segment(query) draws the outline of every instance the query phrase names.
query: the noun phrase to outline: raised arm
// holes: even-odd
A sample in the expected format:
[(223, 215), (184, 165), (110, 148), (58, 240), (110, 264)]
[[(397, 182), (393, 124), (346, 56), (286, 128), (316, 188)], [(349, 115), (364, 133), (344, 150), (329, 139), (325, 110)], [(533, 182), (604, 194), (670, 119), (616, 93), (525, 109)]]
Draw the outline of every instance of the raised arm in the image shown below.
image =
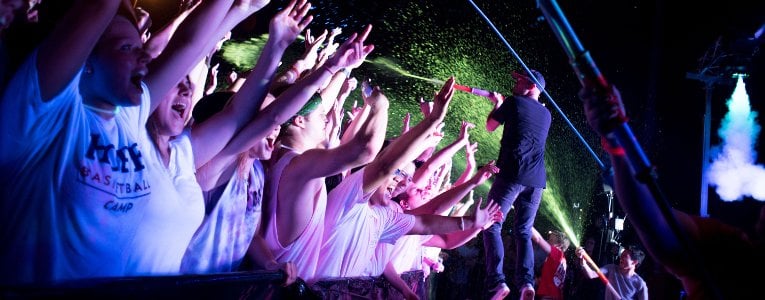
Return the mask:
[(493, 118), (493, 114), (500, 108), (504, 100), (504, 96), (496, 92), (492, 92), (491, 96), (487, 98), (492, 101), (494, 105), (492, 111), (488, 114), (486, 124), (486, 130), (489, 132), (493, 132), (501, 124), (497, 120)]
[(153, 112), (167, 93), (177, 84), (180, 79), (189, 74), (198, 61), (206, 54), (206, 46), (209, 40), (213, 39), (217, 29), (232, 4), (234, 0), (205, 0), (195, 8), (179, 27), (168, 44), (159, 56), (150, 63), (149, 68), (151, 70), (144, 80), (150, 91), (152, 101), (151, 110)]
[(324, 40), (326, 39), (328, 32), (325, 30), (323, 34), (317, 37), (313, 37), (308, 28), (305, 35), (305, 50), (302, 56), (294, 62), (292, 66), (281, 74), (276, 77), (275, 84), (292, 84), (296, 82), (304, 72), (311, 69), (315, 65), (317, 57), (318, 50)]
[[(47, 101), (59, 93), (76, 75), (80, 71), (96, 45), (99, 39), (113, 19), (120, 5), (124, 1), (119, 0), (99, 1), (77, 0), (53, 30), (40, 45), (37, 55), (37, 66), (41, 97), (42, 101)], [(131, 51), (141, 51), (140, 40), (136, 40), (132, 47)]]
[(581, 270), (584, 275), (591, 279), (597, 278), (598, 277), (598, 273), (590, 267), (590, 266), (583, 255), (587, 255), (586, 251), (582, 248), (577, 248), (576, 251), (577, 256), (580, 260)]
[(477, 172), (476, 175), (466, 182), (441, 193), (426, 203), (421, 206), (411, 210), (407, 213), (418, 215), (416, 214), (442, 214), (450, 209), (458, 202), (465, 197), (476, 187), (484, 182), (500, 170), (495, 166), (495, 162), (491, 161)]
[(413, 184), (422, 187), (426, 184), (431, 174), (432, 174), (448, 162), (452, 160), (457, 151), (469, 143), (469, 135), (468, 130), (473, 128), (476, 126), (471, 123), (463, 121), (461, 127), (459, 136), (456, 140), (437, 152), (420, 167), (415, 172), (413, 176)]
[(465, 169), (458, 179), (456, 180), (454, 184), (457, 185), (461, 184), (467, 181), (473, 174), (473, 172), (477, 165), (475, 159), (475, 153), (477, 152), (478, 142), (472, 144), (468, 143), (465, 147)]
[[(243, 85), (223, 110), (192, 129), (192, 144), (194, 151), (195, 166), (202, 166), (220, 152), (235, 134), (250, 121), (260, 107), (265, 97), (281, 57), (286, 49), (313, 18), (307, 14), (311, 4), (303, 0), (293, 0), (286, 7), (272, 18), (269, 28), (269, 38), (255, 66), (248, 76)], [(246, 150), (247, 146), (266, 136), (279, 120), (285, 121), (296, 112), (310, 98), (306, 97), (296, 97), (289, 101), (282, 101), (278, 108), (286, 111), (279, 111), (275, 109), (268, 111), (263, 122), (257, 125), (250, 134), (255, 135), (249, 140), (240, 140), (238, 145), (229, 150), (234, 155)], [(285, 99), (295, 94), (285, 92)]]
[(428, 117), (406, 133), (397, 138), (381, 152), (379, 156), (366, 167), (364, 171), (364, 189), (367, 193), (378, 188), (391, 173), (405, 163), (413, 160), (423, 150), (420, 146), (444, 119), (453, 95), (454, 77), (450, 77), (446, 82), (438, 94), (437, 100), (434, 106), (434, 111)]
[[(323, 177), (339, 173), (368, 163), (377, 155), (381, 148), (385, 138), (388, 116), (389, 101), (379, 88), (375, 87), (371, 95), (365, 100), (369, 109), (369, 115), (361, 126), (359, 131), (350, 141), (335, 148), (323, 151), (308, 151), (295, 160), (300, 159), (303, 173), (312, 176), (318, 176)], [(316, 164), (321, 161), (326, 161), (326, 164)], [(322, 168), (325, 165), (330, 165), (327, 169)]]
[(547, 241), (536, 229), (536, 228), (532, 227), (532, 235), (531, 240), (539, 246), (544, 252), (549, 254), (551, 251), (552, 247)]
[(165, 49), (171, 38), (182, 22), (186, 19), (193, 9), (201, 3), (201, 0), (181, 0), (179, 10), (176, 16), (161, 28), (155, 32), (152, 33), (150, 39), (144, 44), (144, 49), (150, 57), (155, 58)]
[(468, 217), (449, 217), (437, 215), (415, 215), (415, 226), (406, 234), (417, 234), (421, 235), (434, 234), (440, 234), (473, 229), (482, 229), (487, 228), (492, 224), (502, 219), (502, 214), (499, 209), (499, 205), (490, 200), (486, 207), (481, 208), (480, 200), (476, 205), (475, 211), (473, 215)]
[[(663, 212), (658, 202), (646, 185), (634, 176), (624, 151), (614, 142), (612, 133), (614, 129), (627, 119), (619, 92), (614, 86), (607, 90), (594, 90), (583, 88), (579, 93), (584, 102), (585, 114), (588, 120), (589, 125), (601, 135), (605, 149), (609, 152), (614, 173), (615, 190), (618, 201), (626, 213), (630, 215), (630, 220), (647, 251), (660, 263), (667, 266), (694, 266), (692, 259), (688, 254), (682, 242), (683, 237), (677, 236), (670, 223), (674, 220), (669, 220)], [(672, 209), (674, 216), (682, 229), (692, 238), (698, 235), (697, 229), (689, 220), (689, 216), (682, 212)]]
[[(333, 149), (325, 150), (309, 150), (293, 160), (289, 167), (295, 169), (304, 178), (318, 178), (336, 174), (342, 171), (368, 163), (380, 149), (384, 138), (389, 104), (388, 100), (379, 88), (375, 88), (371, 96), (366, 99), (370, 110), (369, 116), (352, 140)], [(310, 80), (312, 84), (310, 90), (303, 89), (299, 90), (290, 88), (284, 93), (310, 93), (304, 96), (309, 97), (315, 93), (321, 81), (328, 78), (344, 67), (364, 60), (369, 53), (374, 49), (374, 45), (363, 45), (372, 28), (369, 24), (361, 34), (354, 33), (320, 69), (299, 82)]]

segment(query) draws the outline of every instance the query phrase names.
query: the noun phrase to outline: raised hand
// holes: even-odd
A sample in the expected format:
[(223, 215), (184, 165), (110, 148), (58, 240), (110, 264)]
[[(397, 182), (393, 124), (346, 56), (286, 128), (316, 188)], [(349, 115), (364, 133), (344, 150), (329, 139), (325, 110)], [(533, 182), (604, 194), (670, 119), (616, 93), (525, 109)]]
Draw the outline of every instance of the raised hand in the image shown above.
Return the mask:
[(471, 160), (473, 163), (474, 165), (475, 161), (475, 154), (477, 151), (478, 146), (478, 142), (476, 142), (472, 144), (468, 143), (465, 147), (466, 160)]
[(431, 101), (426, 102), (423, 97), (420, 97), (419, 102), (419, 106), (421, 111), (423, 115), (423, 117), (427, 117), (429, 116), (431, 111), (432, 111), (433, 106), (433, 102)]
[(476, 184), (479, 185), (485, 182), (486, 180), (499, 172), (499, 168), (496, 166), (496, 162), (493, 160), (488, 163), (489, 164), (484, 165), (481, 169), (479, 169), (475, 176), (472, 178), (474, 179)]
[(358, 80), (354, 77), (348, 77), (343, 83), (340, 89), (339, 95), (343, 95), (346, 96), (348, 95), (354, 90), (358, 87)]
[(362, 96), (366, 105), (368, 105), (373, 108), (378, 109), (387, 109), (389, 105), (389, 101), (387, 97), (383, 94), (379, 86), (375, 86), (372, 88), (372, 92), (368, 97), (362, 93)]
[(461, 126), (459, 136), (460, 141), (461, 140), (465, 140), (467, 143), (469, 140), (469, 130), (475, 128), (476, 125), (472, 123), (463, 120)]
[(330, 57), (335, 53), (339, 46), (339, 44), (334, 42), (334, 38), (343, 31), (338, 27), (338, 28), (333, 29), (329, 36), (327, 40), (326, 46), (321, 50), (318, 56), (318, 63), (319, 65), (326, 61)]
[(424, 141), (425, 145), (429, 148), (435, 148), (440, 142), (444, 137), (443, 128), (446, 125), (443, 122), (438, 124), (435, 130), (430, 134), (427, 137)]
[(474, 212), (472, 216), (474, 228), (480, 228), (485, 229), (489, 227), (494, 223), (502, 220), (503, 215), (500, 210), (500, 206), (492, 200), (489, 201), (486, 207), (480, 208), (483, 200), (479, 199), (476, 203)]
[(403, 122), (402, 126), (402, 130), (401, 134), (403, 134), (409, 131), (410, 127), (411, 115), (409, 112), (407, 112), (404, 117), (402, 121)]
[(349, 122), (353, 121), (359, 114), (363, 109), (363, 107), (358, 107), (357, 102), (359, 102), (355, 100), (353, 106), (352, 106), (350, 111), (346, 112), (347, 115), (349, 119)]
[(488, 98), (494, 105), (495, 109), (499, 107), (503, 103), (504, 99), (504, 96), (501, 94), (496, 92), (492, 92), (490, 96)]
[(364, 45), (365, 42), (372, 28), (370, 24), (365, 29), (361, 34), (355, 33), (348, 38), (338, 49), (335, 54), (327, 60), (326, 65), (329, 70), (333, 74), (343, 68), (355, 68), (361, 65), (369, 53), (370, 54), (373, 50), (375, 45)]
[(278, 44), (285, 47), (289, 46), (307, 26), (312, 21), (313, 17), (307, 14), (311, 7), (311, 3), (304, 0), (292, 0), (287, 6), (273, 17), (269, 25), (269, 39), (273, 39)]
[(448, 108), (449, 103), (450, 103), (454, 93), (454, 87), (455, 79), (452, 75), (445, 83), (434, 99), (434, 103), (433, 108), (430, 115), (442, 120), (446, 115)]

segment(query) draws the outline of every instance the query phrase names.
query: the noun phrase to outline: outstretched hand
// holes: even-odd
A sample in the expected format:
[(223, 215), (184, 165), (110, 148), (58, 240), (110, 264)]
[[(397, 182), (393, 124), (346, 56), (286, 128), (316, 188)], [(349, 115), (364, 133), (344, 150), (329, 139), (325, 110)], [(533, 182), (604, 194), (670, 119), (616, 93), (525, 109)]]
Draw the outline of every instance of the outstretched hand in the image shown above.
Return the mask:
[(335, 73), (344, 68), (355, 68), (361, 65), (365, 59), (374, 49), (374, 45), (364, 45), (365, 42), (372, 28), (370, 24), (365, 29), (361, 34), (355, 33), (352, 35), (341, 45), (333, 56), (329, 58), (325, 64), (331, 73)]
[(479, 185), (483, 183), (489, 178), (495, 174), (499, 173), (499, 169), (496, 165), (494, 159), (487, 164), (485, 165), (480, 169), (478, 171), (474, 177), (476, 181), (476, 184)]
[(426, 102), (423, 97), (420, 97), (419, 102), (419, 106), (421, 111), (423, 115), (423, 117), (428, 117), (433, 108), (433, 103), (432, 101), (428, 101)]
[(455, 77), (451, 76), (444, 84), (439, 92), (434, 99), (434, 105), (429, 117), (432, 116), (442, 120), (445, 118), (449, 105), (452, 99), (454, 93), (454, 89)]
[(482, 228), (482, 230), (489, 228), (493, 224), (502, 220), (503, 219), (503, 215), (500, 209), (500, 205), (496, 203), (492, 200), (489, 201), (486, 207), (481, 208), (481, 206), (483, 199), (479, 199), (475, 205), (475, 209), (473, 215), (474, 228)]
[(349, 119), (349, 122), (351, 122), (360, 114), (363, 109), (363, 107), (360, 107), (356, 104), (358, 104), (358, 100), (354, 100), (354, 102), (349, 112), (348, 110), (346, 113)]
[(459, 137), (460, 140), (464, 140), (469, 143), (469, 130), (475, 128), (476, 125), (467, 121), (463, 120), (461, 126), (460, 130)]
[(389, 101), (387, 97), (383, 94), (379, 86), (375, 86), (372, 88), (372, 92), (368, 97), (362, 93), (362, 96), (366, 105), (368, 105), (372, 108), (379, 109), (387, 109), (389, 105)]
[(284, 47), (289, 46), (306, 27), (312, 21), (313, 17), (307, 14), (311, 7), (311, 3), (304, 0), (292, 0), (289, 4), (272, 18), (269, 27), (269, 38), (274, 40), (278, 44)]
[(468, 143), (465, 147), (466, 160), (472, 160), (474, 163), (475, 159), (475, 153), (477, 152), (478, 148), (478, 142), (471, 143), (473, 144)]

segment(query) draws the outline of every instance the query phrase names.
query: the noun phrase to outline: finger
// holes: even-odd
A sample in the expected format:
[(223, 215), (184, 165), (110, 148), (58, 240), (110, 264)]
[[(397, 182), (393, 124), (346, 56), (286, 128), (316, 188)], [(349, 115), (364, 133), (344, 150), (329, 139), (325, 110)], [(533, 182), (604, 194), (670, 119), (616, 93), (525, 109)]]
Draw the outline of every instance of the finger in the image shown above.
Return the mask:
[(479, 198), (475, 205), (475, 210), (473, 210), (477, 212), (480, 208), (481, 205), (483, 201), (483, 197)]
[(367, 38), (370, 32), (371, 32), (372, 26), (371, 24), (368, 24), (365, 28), (361, 35), (359, 36), (358, 40), (363, 43)]
[(366, 59), (366, 58), (374, 49), (374, 45), (371, 44), (369, 45), (364, 46), (363, 50), (363, 54), (362, 59)]
[(327, 36), (328, 35), (328, 31), (325, 29), (323, 32), (317, 39), (321, 39), (323, 41)]
[(291, 0), (289, 4), (283, 9), (281, 13), (285, 13), (289, 16), (292, 15), (293, 11), (293, 9), (295, 6), (297, 2), (297, 0)]
[(343, 50), (349, 47), (353, 43), (355, 39), (358, 35), (358, 33), (353, 33), (350, 37), (343, 42), (343, 44), (337, 49), (343, 49)]
[(307, 15), (308, 12), (312, 6), (313, 5), (309, 2), (305, 2), (302, 6), (299, 6), (299, 8), (295, 14), (295, 18), (298, 19), (302, 18)]
[(306, 16), (308, 17), (303, 18), (301, 22), (298, 24), (298, 28), (300, 32), (301, 31), (307, 27), (313, 19), (313, 16), (311, 15)]

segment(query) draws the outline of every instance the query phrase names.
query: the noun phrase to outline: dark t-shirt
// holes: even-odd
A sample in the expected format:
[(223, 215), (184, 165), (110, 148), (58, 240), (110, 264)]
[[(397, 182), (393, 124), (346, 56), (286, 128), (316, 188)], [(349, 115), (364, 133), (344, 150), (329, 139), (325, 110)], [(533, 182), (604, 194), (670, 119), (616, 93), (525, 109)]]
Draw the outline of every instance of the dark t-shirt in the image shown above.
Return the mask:
[(500, 169), (498, 176), (506, 180), (531, 187), (544, 188), (546, 184), (544, 157), (545, 145), (551, 121), (551, 115), (548, 109), (536, 100), (523, 96), (513, 96), (505, 101), (492, 115), (493, 119), (504, 125), (504, 128), (497, 165)]

